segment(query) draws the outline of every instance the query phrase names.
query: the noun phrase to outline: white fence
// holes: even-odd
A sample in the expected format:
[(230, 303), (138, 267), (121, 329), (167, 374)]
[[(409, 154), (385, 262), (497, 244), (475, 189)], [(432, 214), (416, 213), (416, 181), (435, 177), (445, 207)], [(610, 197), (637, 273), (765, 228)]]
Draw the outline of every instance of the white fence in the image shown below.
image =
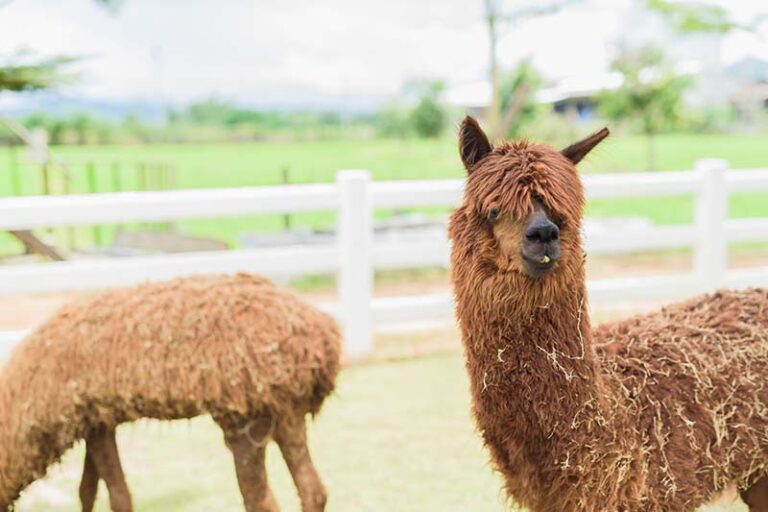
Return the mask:
[[(448, 265), (448, 240), (374, 244), (372, 222), (373, 210), (432, 205), (454, 206), (461, 200), (463, 181), (451, 180), (371, 182), (368, 171), (339, 171), (336, 184), (323, 184), (177, 191), (9, 198), (0, 200), (0, 230), (21, 229), (117, 222), (160, 221), (266, 213), (288, 213), (319, 210), (337, 210), (339, 217), (336, 246), (297, 246), (95, 260), (0, 266), (0, 294), (92, 289), (174, 277), (193, 273), (251, 271), (274, 277), (338, 272), (338, 303), (321, 305), (338, 317), (344, 327), (347, 353), (354, 356), (371, 350), (374, 326), (396, 322), (451, 316), (453, 308), (449, 294), (439, 295), (373, 298), (373, 268), (399, 268)], [(696, 199), (693, 225), (651, 227), (627, 233), (588, 237), (587, 249), (590, 254), (630, 253), (645, 250), (693, 247), (693, 273), (671, 276), (616, 279), (588, 282), (591, 302), (682, 296), (723, 286), (768, 285), (768, 267), (727, 271), (727, 243), (768, 240), (768, 218), (731, 220), (727, 219), (727, 201), (729, 192), (768, 189), (768, 169), (728, 170), (723, 160), (701, 160), (693, 171), (594, 175), (584, 176), (588, 199), (693, 194)], [(0, 352), (19, 339), (20, 332), (0, 333)]]

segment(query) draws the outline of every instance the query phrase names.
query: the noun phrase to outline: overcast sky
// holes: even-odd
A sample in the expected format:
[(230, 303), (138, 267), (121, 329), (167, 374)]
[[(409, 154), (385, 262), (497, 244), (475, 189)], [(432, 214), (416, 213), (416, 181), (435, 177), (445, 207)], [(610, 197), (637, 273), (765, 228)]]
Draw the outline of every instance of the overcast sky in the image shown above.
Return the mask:
[[(176, 104), (213, 96), (255, 105), (307, 105), (387, 98), (397, 93), (410, 76), (427, 76), (445, 79), (451, 85), (483, 80), (487, 72), (487, 38), (482, 18), (483, 0), (127, 0), (115, 15), (87, 0), (0, 0), (0, 50), (5, 58), (23, 47), (42, 55), (64, 54), (88, 56), (79, 66), (84, 79), (65, 93), (107, 100), (160, 100)], [(581, 4), (507, 30), (500, 44), (501, 61), (506, 65), (528, 56), (550, 78), (605, 71), (619, 33), (629, 29), (625, 11), (631, 0), (586, 0)], [(726, 61), (750, 54), (768, 56), (767, 23), (761, 35), (732, 34), (723, 46)], [(765, 0), (721, 0), (738, 19), (752, 17), (768, 4)]]

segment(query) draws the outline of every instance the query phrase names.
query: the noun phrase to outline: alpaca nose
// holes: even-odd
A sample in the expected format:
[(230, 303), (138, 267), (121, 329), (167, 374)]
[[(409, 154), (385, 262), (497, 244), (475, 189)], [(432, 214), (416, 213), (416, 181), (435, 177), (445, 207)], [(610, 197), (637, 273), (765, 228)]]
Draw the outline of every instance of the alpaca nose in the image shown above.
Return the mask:
[(531, 222), (526, 229), (525, 233), (525, 237), (527, 241), (545, 244), (559, 239), (559, 229), (557, 225), (545, 218), (538, 218)]

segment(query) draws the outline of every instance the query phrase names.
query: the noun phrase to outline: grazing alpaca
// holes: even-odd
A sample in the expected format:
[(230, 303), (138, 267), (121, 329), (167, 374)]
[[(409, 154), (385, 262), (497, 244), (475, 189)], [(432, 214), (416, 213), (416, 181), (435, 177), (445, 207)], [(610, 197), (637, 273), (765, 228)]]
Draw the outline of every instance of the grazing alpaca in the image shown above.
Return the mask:
[(768, 340), (768, 290), (712, 293), (647, 315), (592, 330), (589, 319), (580, 233), (584, 195), (575, 165), (609, 133), (605, 129), (559, 152), (545, 145), (512, 141), (492, 147), (475, 121), (467, 117), (460, 129), (460, 153), (468, 173), (464, 201), (451, 217), (452, 276), (476, 421), (511, 497), (534, 511), (691, 511), (736, 482), (751, 510), (768, 510)]
[(80, 495), (84, 511), (92, 510), (99, 478), (106, 482), (113, 511), (131, 511), (131, 498), (123, 476), (115, 442), (116, 426), (139, 418), (178, 419), (210, 414), (223, 430), (226, 443), (233, 455), (239, 485), (247, 511), (273, 511), (278, 509), (269, 489), (264, 466), (265, 446), (271, 437), (278, 443), (298, 490), (304, 511), (323, 511), (326, 499), (325, 490), (312, 463), (306, 443), (305, 415), (317, 413), (334, 386), (340, 358), (340, 337), (335, 321), (260, 277), (242, 274), (235, 276), (199, 276), (111, 292), (85, 302), (64, 307), (16, 348), (0, 373), (0, 510), (10, 509), (24, 487), (46, 473), (46, 469), (80, 438), (86, 440), (86, 457)]

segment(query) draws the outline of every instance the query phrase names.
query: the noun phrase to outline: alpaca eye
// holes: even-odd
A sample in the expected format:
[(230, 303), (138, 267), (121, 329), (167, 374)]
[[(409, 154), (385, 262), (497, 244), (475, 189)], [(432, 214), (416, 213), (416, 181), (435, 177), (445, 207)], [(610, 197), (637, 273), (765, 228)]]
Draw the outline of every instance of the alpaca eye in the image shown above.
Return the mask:
[(500, 209), (498, 208), (492, 208), (489, 212), (488, 217), (490, 221), (494, 221), (498, 218), (500, 213)]

